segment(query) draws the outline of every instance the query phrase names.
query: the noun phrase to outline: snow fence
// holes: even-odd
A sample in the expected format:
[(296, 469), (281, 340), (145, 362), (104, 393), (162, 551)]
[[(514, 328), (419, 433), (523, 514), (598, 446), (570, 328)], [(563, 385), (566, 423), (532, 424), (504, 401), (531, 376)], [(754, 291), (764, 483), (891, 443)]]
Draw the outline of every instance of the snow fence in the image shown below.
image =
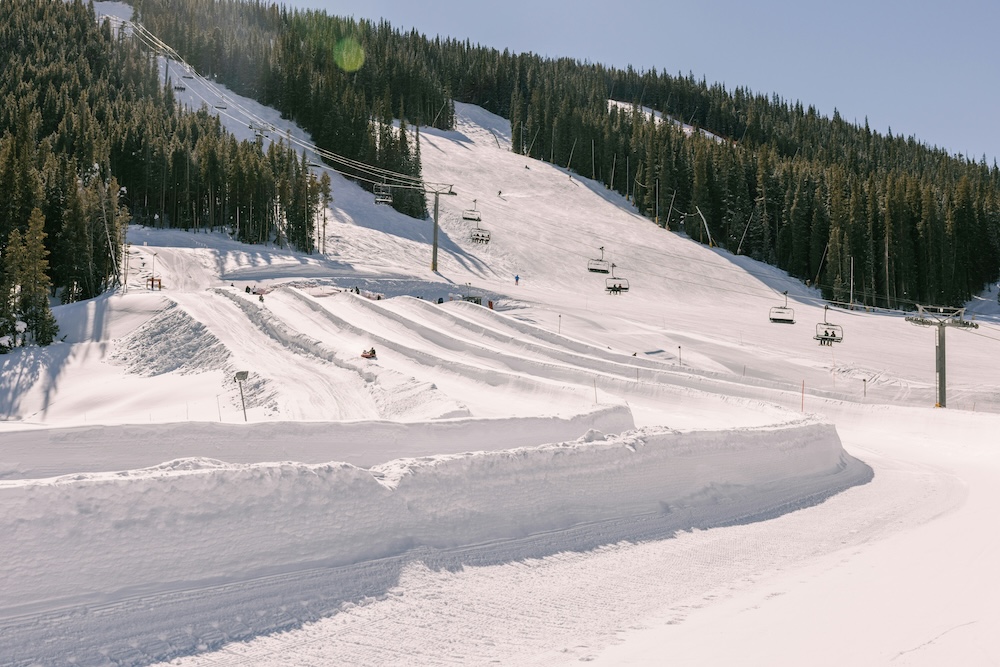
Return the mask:
[(407, 553), (464, 553), (470, 545), (491, 544), (480, 555), (493, 563), (626, 539), (644, 539), (643, 526), (655, 525), (660, 532), (754, 520), (811, 502), (871, 478), (870, 468), (845, 453), (834, 426), (808, 419), (767, 428), (684, 432), (649, 428), (607, 437), (593, 431), (577, 441), (508, 450), (401, 459), (366, 470), (346, 463), (311, 464), (285, 463), (230, 464), (210, 459), (180, 459), (145, 469), (113, 473), (85, 473), (45, 479), (0, 481), (0, 592), (0, 614), (149, 592), (183, 589), (195, 582), (227, 582), (310, 567), (347, 565)]

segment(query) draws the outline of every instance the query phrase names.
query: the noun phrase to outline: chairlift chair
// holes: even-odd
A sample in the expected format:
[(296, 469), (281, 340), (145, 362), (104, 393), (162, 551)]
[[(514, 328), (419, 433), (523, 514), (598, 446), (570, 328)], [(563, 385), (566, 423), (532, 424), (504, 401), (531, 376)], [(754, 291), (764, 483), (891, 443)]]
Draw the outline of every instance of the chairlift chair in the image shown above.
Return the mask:
[(620, 277), (614, 277), (614, 270), (617, 266), (612, 263), (611, 266), (611, 277), (606, 278), (606, 286), (605, 288), (608, 293), (614, 294), (625, 293), (629, 291), (629, 283), (627, 279)]
[(474, 205), (472, 209), (468, 209), (464, 210), (462, 215), (462, 219), (468, 221), (481, 222), (481, 216), (480, 212), (476, 209), (477, 204), (477, 200), (474, 199), (473, 202)]
[(192, 79), (194, 78), (193, 75), (187, 74), (182, 74), (182, 78), (187, 79)]
[(601, 259), (592, 259), (588, 261), (588, 271), (593, 272), (606, 274), (611, 272), (610, 263), (603, 259), (604, 252), (604, 248), (603, 246), (599, 248), (601, 255)]
[(491, 236), (489, 231), (478, 227), (471, 231), (470, 238), (471, 241), (477, 243), (485, 244), (489, 243)]
[(824, 322), (816, 324), (816, 334), (814, 337), (815, 340), (819, 341), (820, 345), (831, 345), (835, 343), (843, 342), (843, 331), (842, 326), (827, 322), (827, 313), (829, 306), (824, 306)]
[(375, 198), (375, 203), (378, 204), (391, 205), (393, 201), (390, 186), (383, 183), (376, 183), (374, 186), (373, 191)]
[(173, 90), (182, 92), (186, 91), (186, 87), (182, 84), (174, 84), (173, 86)]
[(480, 212), (476, 209), (477, 200), (473, 199), (474, 208), (463, 210), (462, 219), (466, 221), (473, 221), (477, 223), (475, 229), (471, 230), (470, 235), (470, 240), (475, 243), (485, 244), (489, 243), (491, 236), (489, 231), (480, 227), (481, 216)]
[(771, 308), (770, 311), (769, 318), (772, 323), (779, 323), (794, 324), (794, 309), (787, 306), (787, 291), (783, 292), (785, 298), (785, 305), (780, 307), (776, 306)]

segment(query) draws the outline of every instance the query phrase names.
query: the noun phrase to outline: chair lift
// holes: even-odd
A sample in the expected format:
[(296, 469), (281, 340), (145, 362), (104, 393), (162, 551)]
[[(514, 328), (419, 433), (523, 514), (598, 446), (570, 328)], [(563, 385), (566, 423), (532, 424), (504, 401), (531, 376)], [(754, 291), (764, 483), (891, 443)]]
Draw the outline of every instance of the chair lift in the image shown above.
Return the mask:
[(376, 204), (382, 204), (391, 205), (393, 201), (390, 186), (384, 183), (375, 183), (373, 190)]
[(177, 83), (173, 85), (173, 89), (176, 91), (180, 91), (181, 92), (186, 91), (186, 86), (180, 83)]
[(477, 228), (471, 231), (470, 240), (476, 243), (487, 244), (491, 240), (491, 235), (489, 231), (479, 227), (477, 222)]
[(470, 232), (470, 240), (475, 243), (488, 244), (492, 236), (489, 231), (480, 227), (481, 216), (480, 212), (476, 209), (476, 204), (477, 200), (473, 200), (474, 205), (472, 209), (467, 209), (463, 211), (462, 218), (463, 220), (476, 222), (476, 228)]
[(598, 273), (603, 273), (605, 274), (610, 273), (610, 263), (603, 258), (604, 252), (604, 248), (603, 246), (599, 248), (601, 255), (601, 259), (592, 259), (588, 261), (588, 271)]
[(182, 78), (187, 79), (192, 79), (194, 78), (193, 75), (189, 74), (182, 74)]
[(629, 291), (629, 284), (627, 279), (614, 276), (614, 268), (616, 268), (616, 264), (612, 263), (611, 266), (611, 277), (606, 279), (606, 290), (608, 293), (615, 294), (624, 293)]
[(473, 201), (474, 205), (472, 209), (467, 209), (463, 211), (462, 218), (464, 220), (477, 222), (481, 222), (481, 217), (480, 212), (476, 209), (477, 201), (475, 198)]
[(843, 342), (843, 331), (842, 326), (827, 322), (827, 312), (829, 307), (827, 304), (824, 308), (824, 322), (816, 324), (816, 334), (814, 337), (815, 340), (819, 341), (820, 345), (831, 345), (835, 343)]
[(787, 289), (783, 294), (785, 298), (785, 305), (781, 307), (771, 307), (769, 318), (772, 323), (779, 323), (794, 324), (794, 309), (787, 307)]

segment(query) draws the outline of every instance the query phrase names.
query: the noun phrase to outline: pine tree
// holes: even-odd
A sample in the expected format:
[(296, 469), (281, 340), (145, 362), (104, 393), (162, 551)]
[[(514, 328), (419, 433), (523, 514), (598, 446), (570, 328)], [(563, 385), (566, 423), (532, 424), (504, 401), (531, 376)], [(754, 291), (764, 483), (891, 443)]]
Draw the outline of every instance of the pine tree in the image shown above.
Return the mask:
[(48, 258), (49, 252), (45, 247), (44, 217), (40, 209), (36, 208), (31, 211), (27, 230), (23, 236), (23, 248), (21, 258), (20, 275), (15, 279), (19, 286), (15, 307), (26, 325), (25, 336), (26, 342), (31, 341), (41, 346), (46, 346), (52, 343), (58, 333), (58, 326), (49, 306), (49, 294), (52, 286), (48, 276)]

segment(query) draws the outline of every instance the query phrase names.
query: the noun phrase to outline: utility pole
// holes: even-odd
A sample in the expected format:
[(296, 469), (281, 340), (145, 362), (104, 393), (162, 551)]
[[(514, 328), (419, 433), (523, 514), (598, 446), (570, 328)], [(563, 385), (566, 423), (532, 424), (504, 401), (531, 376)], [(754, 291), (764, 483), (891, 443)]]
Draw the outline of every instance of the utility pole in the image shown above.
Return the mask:
[(918, 304), (918, 315), (905, 317), (906, 321), (923, 326), (937, 326), (936, 354), (937, 398), (936, 407), (946, 408), (946, 367), (945, 330), (948, 326), (963, 328), (979, 328), (977, 323), (963, 320), (965, 308), (955, 308), (925, 307)]

